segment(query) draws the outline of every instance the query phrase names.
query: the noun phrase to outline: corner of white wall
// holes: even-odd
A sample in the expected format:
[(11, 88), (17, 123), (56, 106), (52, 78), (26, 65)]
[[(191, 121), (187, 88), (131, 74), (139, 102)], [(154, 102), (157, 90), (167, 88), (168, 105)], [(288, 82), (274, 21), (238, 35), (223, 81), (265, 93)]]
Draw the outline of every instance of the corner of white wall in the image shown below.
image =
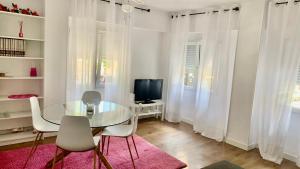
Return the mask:
[(231, 103), (227, 137), (228, 143), (236, 146), (246, 150), (252, 147), (249, 142), (250, 134), (251, 123), (252, 107), (254, 92), (256, 76), (257, 65), (260, 46), (261, 33), (265, 11), (266, 4), (266, 0), (253, 0), (249, 1), (242, 1), (241, 5), (240, 18), (240, 29), (238, 41), (236, 57), (232, 91)]

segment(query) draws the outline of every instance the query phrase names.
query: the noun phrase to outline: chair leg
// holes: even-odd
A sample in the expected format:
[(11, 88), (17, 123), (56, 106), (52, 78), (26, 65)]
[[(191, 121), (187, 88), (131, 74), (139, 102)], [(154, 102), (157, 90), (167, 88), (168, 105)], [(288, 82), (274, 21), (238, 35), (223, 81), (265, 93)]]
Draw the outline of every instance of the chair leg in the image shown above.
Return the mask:
[(133, 166), (134, 169), (136, 169), (133, 157), (131, 151), (128, 139), (128, 137), (126, 137), (126, 140), (128, 148), (130, 155)]
[(105, 139), (107, 137), (103, 136), (102, 137), (102, 153), (104, 153)]
[(96, 162), (97, 150), (95, 148), (94, 153), (94, 169), (96, 169)]
[(63, 169), (64, 165), (64, 150), (62, 150), (62, 155), (63, 153), (61, 165), (61, 169)]
[(110, 142), (110, 136), (108, 136), (108, 140), (107, 149), (106, 155), (108, 155), (109, 148)]
[(33, 143), (31, 150), (27, 159), (23, 167), (23, 169), (25, 169), (29, 160), (34, 153), (36, 149), (36, 148), (38, 145), (38, 141), (40, 137), (40, 135), (43, 133), (38, 132), (38, 133), (36, 137), (34, 142)]
[(139, 156), (135, 142), (134, 138), (135, 137), (131, 136), (134, 146), (138, 159), (139, 157)]
[(54, 169), (56, 160), (57, 153), (58, 151), (58, 147), (56, 147), (55, 154), (52, 165), (52, 169)]
[(35, 147), (33, 151), (33, 155), (37, 149), (37, 147), (38, 147), (43, 136), (43, 133), (40, 133), (40, 135), (38, 139)]
[(100, 155), (100, 142), (99, 140), (98, 147), (96, 149), (98, 152), (98, 160), (99, 166), (98, 164), (99, 168), (100, 169), (101, 169), (101, 164), (102, 166), (101, 161), (99, 153)]

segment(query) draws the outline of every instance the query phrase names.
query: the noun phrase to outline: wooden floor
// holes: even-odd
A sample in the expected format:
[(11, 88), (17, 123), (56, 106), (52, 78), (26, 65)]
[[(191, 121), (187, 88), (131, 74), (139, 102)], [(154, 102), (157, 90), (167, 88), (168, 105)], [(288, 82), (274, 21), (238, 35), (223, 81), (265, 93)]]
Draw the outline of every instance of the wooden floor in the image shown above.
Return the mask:
[[(183, 123), (179, 124), (174, 124), (166, 122), (161, 122), (155, 119), (149, 119), (145, 120), (140, 120), (137, 134), (141, 136), (164, 151), (179, 159), (187, 164), (189, 169), (199, 169), (208, 165), (215, 162), (222, 160), (227, 160), (240, 166), (246, 169), (298, 169), (295, 164), (289, 161), (285, 160), (281, 166), (277, 165), (268, 161), (262, 160), (257, 150), (253, 150), (248, 152), (224, 143), (219, 143), (215, 141), (201, 136), (201, 135), (193, 133), (192, 126)], [(30, 146), (30, 143), (25, 143), (9, 146), (0, 147), (0, 151), (18, 148), (21, 147)], [(55, 141), (55, 138), (51, 138), (44, 140), (44, 143), (51, 143)]]

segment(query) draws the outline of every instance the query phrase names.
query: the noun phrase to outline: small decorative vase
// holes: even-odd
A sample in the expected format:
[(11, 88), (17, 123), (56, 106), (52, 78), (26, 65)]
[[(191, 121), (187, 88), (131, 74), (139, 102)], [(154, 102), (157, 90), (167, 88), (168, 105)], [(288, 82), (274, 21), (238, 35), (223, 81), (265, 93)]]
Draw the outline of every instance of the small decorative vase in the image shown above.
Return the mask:
[(20, 28), (19, 37), (23, 38), (23, 30), (22, 32), (23, 25), (23, 21), (20, 21)]
[(32, 77), (36, 77), (37, 75), (37, 69), (34, 67), (33, 66), (30, 70), (30, 76)]
[(89, 115), (93, 115), (94, 113), (94, 105), (92, 104), (87, 104), (87, 114)]

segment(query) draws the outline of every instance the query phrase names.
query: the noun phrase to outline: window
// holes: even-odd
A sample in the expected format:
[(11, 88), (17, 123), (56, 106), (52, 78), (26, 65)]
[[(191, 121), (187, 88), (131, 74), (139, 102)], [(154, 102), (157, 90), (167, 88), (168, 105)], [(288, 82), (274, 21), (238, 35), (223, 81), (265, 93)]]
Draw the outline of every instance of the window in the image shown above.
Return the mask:
[(195, 88), (197, 83), (198, 68), (199, 64), (200, 56), (200, 42), (188, 42), (185, 46), (185, 70), (184, 85), (189, 88)]
[(297, 74), (297, 78), (295, 90), (293, 99), (294, 103), (299, 104), (300, 104), (300, 65), (298, 68)]
[(97, 34), (97, 51), (96, 64), (96, 68), (95, 87), (99, 89), (104, 88), (105, 80), (105, 73), (107, 70), (107, 62), (105, 57), (104, 50), (102, 50), (104, 47), (105, 41), (104, 37), (104, 33), (102, 32)]

